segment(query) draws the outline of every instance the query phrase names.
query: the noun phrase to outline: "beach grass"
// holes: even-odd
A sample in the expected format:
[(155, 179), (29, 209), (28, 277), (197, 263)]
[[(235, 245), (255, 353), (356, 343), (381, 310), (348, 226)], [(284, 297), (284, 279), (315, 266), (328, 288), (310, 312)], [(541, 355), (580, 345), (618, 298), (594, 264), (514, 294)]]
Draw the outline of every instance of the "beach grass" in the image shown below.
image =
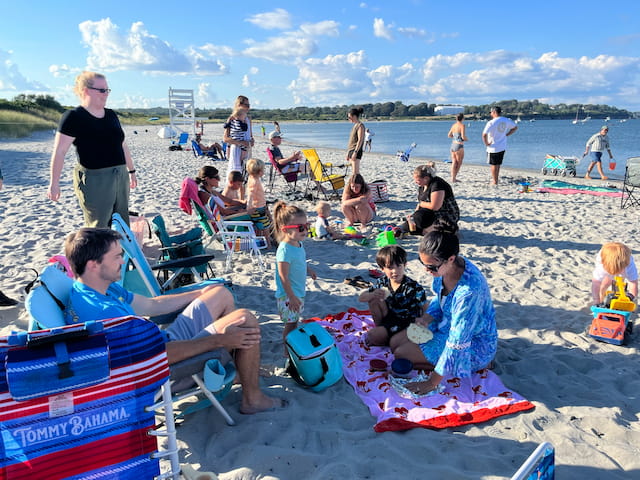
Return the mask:
[(0, 110), (0, 138), (23, 138), (29, 136), (35, 131), (56, 128), (57, 121), (41, 114), (37, 115), (9, 110)]

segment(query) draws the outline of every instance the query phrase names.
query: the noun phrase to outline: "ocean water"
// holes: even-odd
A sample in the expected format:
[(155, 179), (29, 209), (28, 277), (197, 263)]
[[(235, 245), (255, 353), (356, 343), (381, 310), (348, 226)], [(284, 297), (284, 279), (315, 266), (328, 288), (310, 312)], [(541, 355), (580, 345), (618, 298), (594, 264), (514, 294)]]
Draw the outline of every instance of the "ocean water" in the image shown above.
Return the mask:
[[(503, 166), (540, 171), (548, 154), (579, 157), (580, 161), (577, 170), (578, 176), (583, 176), (589, 164), (589, 156), (582, 158), (586, 142), (605, 122), (594, 120), (574, 126), (570, 120), (539, 120), (534, 122), (524, 121), (518, 124), (518, 131), (509, 138)], [(450, 140), (447, 135), (452, 122), (444, 121), (412, 121), (382, 122), (368, 121), (364, 123), (374, 134), (371, 154), (367, 153), (365, 158), (376, 153), (395, 154), (399, 150), (405, 150), (413, 143), (417, 144), (411, 155), (411, 159), (422, 158), (431, 158), (442, 161), (449, 158)], [(345, 150), (352, 124), (348, 122), (288, 123), (281, 123), (283, 135), (287, 141), (306, 145), (341, 149)], [(616, 161), (615, 171), (608, 170), (608, 154), (604, 155), (603, 167), (608, 177), (621, 179), (624, 175), (626, 159), (632, 156), (640, 156), (640, 119), (630, 119), (625, 122), (614, 120), (608, 121), (611, 150)], [(466, 122), (469, 141), (465, 143), (465, 163), (486, 164), (486, 153), (481, 137), (485, 121)]]

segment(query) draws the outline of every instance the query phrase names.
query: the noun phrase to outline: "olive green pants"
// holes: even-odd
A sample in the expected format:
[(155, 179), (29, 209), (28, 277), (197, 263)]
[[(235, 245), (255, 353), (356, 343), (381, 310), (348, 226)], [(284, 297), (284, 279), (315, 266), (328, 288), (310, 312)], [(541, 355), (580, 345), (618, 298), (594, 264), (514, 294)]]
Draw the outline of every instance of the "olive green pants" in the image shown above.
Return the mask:
[(128, 171), (126, 165), (96, 169), (87, 169), (77, 163), (74, 170), (74, 189), (84, 216), (85, 227), (109, 228), (111, 224), (112, 213), (119, 213), (127, 224), (129, 224), (129, 193), (130, 183)]

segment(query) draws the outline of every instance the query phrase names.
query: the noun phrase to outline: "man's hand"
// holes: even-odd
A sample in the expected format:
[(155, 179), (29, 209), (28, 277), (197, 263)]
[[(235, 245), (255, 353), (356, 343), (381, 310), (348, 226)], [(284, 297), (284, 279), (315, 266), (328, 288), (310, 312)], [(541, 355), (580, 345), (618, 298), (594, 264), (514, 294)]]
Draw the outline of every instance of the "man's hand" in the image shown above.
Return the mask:
[[(259, 327), (245, 327), (234, 324), (226, 327), (224, 333), (220, 333), (225, 336), (223, 340), (225, 347), (232, 349), (248, 349), (260, 343), (261, 336)], [(242, 317), (242, 322), (245, 320)]]

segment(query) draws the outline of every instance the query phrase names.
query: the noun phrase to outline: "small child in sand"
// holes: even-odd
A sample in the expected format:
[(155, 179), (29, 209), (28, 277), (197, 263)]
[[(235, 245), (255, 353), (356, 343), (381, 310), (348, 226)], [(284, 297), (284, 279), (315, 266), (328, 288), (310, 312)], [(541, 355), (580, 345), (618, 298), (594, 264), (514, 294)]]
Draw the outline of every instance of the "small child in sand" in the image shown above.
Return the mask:
[(245, 197), (244, 184), (244, 180), (241, 172), (237, 171), (230, 171), (228, 177), (227, 184), (223, 192), (223, 195), (231, 199), (239, 201), (244, 202)]
[(402, 332), (418, 318), (424, 317), (428, 305), (425, 292), (422, 286), (407, 276), (405, 272), (407, 261), (406, 251), (398, 245), (391, 245), (381, 248), (376, 255), (376, 262), (384, 274), (373, 287), (360, 294), (358, 301), (369, 303), (369, 308), (376, 326), (368, 331), (365, 341), (369, 345), (383, 346), (388, 345), (392, 337)]
[(612, 283), (615, 276), (620, 276), (627, 280), (629, 293), (632, 300), (637, 297), (638, 291), (638, 272), (630, 248), (622, 243), (616, 242), (610, 242), (604, 244), (598, 253), (596, 259), (592, 277), (592, 299), (593, 305), (597, 305), (602, 304), (605, 299), (605, 293)]
[(271, 217), (267, 208), (264, 188), (262, 182), (262, 178), (265, 169), (264, 162), (258, 159), (250, 159), (247, 163), (247, 172), (249, 176), (247, 183), (247, 210), (256, 229), (257, 235), (262, 235), (266, 238), (267, 244), (267, 248), (270, 248), (272, 243), (271, 238)]
[(280, 316), (285, 325), (283, 333), (283, 339), (296, 328), (304, 307), (304, 301), (306, 290), (306, 279), (307, 275), (316, 280), (316, 272), (306, 264), (306, 254), (302, 243), (307, 236), (309, 228), (305, 211), (296, 206), (279, 201), (274, 207), (274, 233), (279, 243), (276, 253), (276, 271), (275, 275), (276, 287), (275, 295)]
[(314, 225), (316, 236), (319, 239), (338, 239), (343, 236), (336, 232), (332, 226), (329, 223), (328, 219), (331, 213), (331, 207), (329, 203), (325, 201), (319, 201), (314, 210), (317, 212), (318, 216)]

